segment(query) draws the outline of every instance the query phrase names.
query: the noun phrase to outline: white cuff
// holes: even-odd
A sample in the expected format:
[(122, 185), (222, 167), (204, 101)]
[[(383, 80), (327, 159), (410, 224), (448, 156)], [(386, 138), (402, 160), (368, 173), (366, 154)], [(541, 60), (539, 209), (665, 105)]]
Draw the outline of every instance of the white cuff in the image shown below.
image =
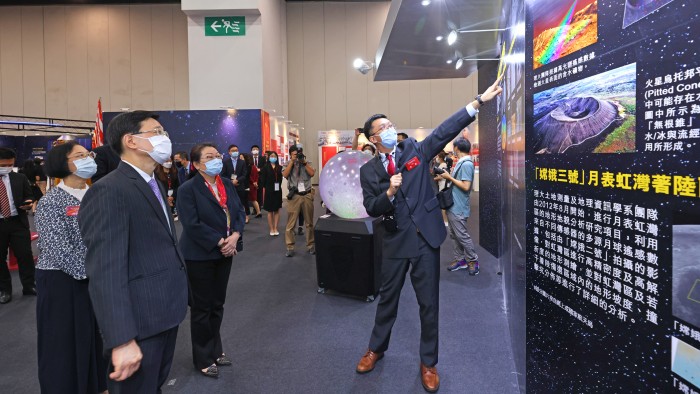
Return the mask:
[(471, 103), (470, 103), (465, 107), (468, 113), (471, 117), (475, 117), (479, 111), (473, 107)]

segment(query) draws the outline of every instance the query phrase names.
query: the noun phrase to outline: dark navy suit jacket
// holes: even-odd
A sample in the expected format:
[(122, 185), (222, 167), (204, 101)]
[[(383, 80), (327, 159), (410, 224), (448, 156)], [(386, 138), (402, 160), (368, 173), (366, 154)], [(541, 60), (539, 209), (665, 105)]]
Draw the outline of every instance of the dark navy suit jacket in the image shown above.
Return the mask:
[[(216, 199), (207, 186), (203, 177), (199, 174), (194, 176), (191, 180), (180, 187), (176, 204), (183, 230), (180, 240), (180, 246), (186, 260), (215, 260), (223, 257), (218, 246), (220, 239), (226, 237), (226, 215)], [(228, 179), (221, 177), (227, 193), (227, 205), (231, 218), (231, 233), (238, 231), (242, 235), (245, 222), (245, 212), (232, 182)]]
[[(89, 280), (89, 291), (98, 324), (102, 333), (105, 349), (111, 349), (134, 339), (141, 340), (178, 326), (185, 316), (188, 302), (188, 286), (184, 258), (178, 247), (174, 223), (168, 209), (167, 216), (152, 190), (137, 171), (125, 162), (121, 162), (116, 170), (111, 172), (90, 188), (82, 201), (78, 218), (82, 238), (87, 248), (86, 259), (86, 269)], [(162, 184), (159, 189), (165, 200)]]
[(236, 186), (236, 190), (240, 191), (244, 191), (248, 186), (247, 182), (248, 172), (245, 160), (240, 156), (237, 160), (236, 167), (234, 170), (233, 166), (233, 162), (230, 157), (223, 159), (223, 169), (221, 174), (222, 178), (226, 178), (230, 180), (232, 173), (237, 175), (238, 186)]
[(410, 161), (420, 164), (411, 169), (405, 168), (402, 172), (402, 184), (392, 203), (386, 193), (390, 183), (390, 178), (383, 165), (380, 154), (362, 166), (360, 172), (364, 206), (370, 216), (379, 217), (394, 209), (399, 230), (394, 233), (385, 233), (383, 241), (383, 256), (389, 258), (406, 258), (417, 257), (423, 239), (433, 248), (438, 248), (446, 237), (446, 231), (438, 201), (433, 188), (433, 178), (430, 173), (430, 162), (442, 149), (476, 118), (468, 114), (466, 108), (462, 108), (446, 120), (420, 143), (411, 137), (398, 144), (396, 150), (396, 169), (401, 169)]
[(185, 167), (182, 167), (177, 170), (179, 185), (183, 185), (189, 178), (189, 175)]

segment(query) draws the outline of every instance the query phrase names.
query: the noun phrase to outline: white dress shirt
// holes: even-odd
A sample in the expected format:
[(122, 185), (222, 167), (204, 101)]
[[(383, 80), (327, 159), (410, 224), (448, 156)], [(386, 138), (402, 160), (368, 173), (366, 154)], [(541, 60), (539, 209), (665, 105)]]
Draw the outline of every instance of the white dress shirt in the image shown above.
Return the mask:
[[(9, 175), (2, 175), (2, 180), (5, 186), (7, 193), (11, 212), (11, 216), (17, 216), (18, 212), (13, 198), (12, 190), (10, 182)], [(2, 216), (1, 213), (0, 216)]]

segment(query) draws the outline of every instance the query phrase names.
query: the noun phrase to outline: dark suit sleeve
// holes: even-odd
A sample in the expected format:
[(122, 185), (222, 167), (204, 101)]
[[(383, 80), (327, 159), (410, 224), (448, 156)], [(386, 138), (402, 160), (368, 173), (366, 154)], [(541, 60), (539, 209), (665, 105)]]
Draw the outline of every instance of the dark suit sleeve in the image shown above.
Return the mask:
[(200, 219), (200, 210), (197, 205), (197, 201), (195, 195), (194, 184), (189, 184), (181, 188), (176, 201), (176, 205), (179, 219), (188, 237), (208, 251), (211, 252), (218, 248), (218, 242), (224, 237), (222, 233), (204, 223)]
[(247, 182), (248, 175), (248, 171), (246, 163), (244, 162), (239, 158), (238, 163), (240, 163), (241, 169), (240, 173), (237, 177), (237, 182), (238, 180), (239, 185), (247, 186), (246, 182)]
[(32, 188), (27, 177), (23, 175), (22, 176), (22, 197), (21, 201), (15, 202), (18, 206), (26, 205), (24, 203), (24, 202), (29, 200), (34, 201), (34, 194), (32, 190)]
[(368, 214), (373, 217), (379, 217), (389, 212), (393, 209), (393, 205), (386, 193), (386, 190), (382, 191), (379, 183), (379, 179), (373, 169), (370, 165), (361, 166), (361, 185), (363, 193), (363, 204)]
[(451, 141), (467, 126), (475, 120), (475, 117), (470, 116), (465, 106), (447, 119), (429, 134), (423, 141), (419, 143), (423, 156), (423, 160), (431, 160)]
[(232, 225), (232, 232), (238, 232), (242, 235), (244, 230), (246, 214), (242, 204), (238, 195), (239, 194), (235, 192), (235, 188), (231, 182), (231, 186), (227, 191), (227, 198), (233, 202), (233, 208), (231, 204), (227, 204), (233, 212), (230, 212)]
[(94, 151), (97, 153), (95, 159), (97, 166), (97, 170), (95, 174), (91, 179), (92, 183), (96, 182), (103, 177), (108, 174), (109, 170), (109, 157), (107, 157), (107, 154), (102, 154), (102, 149), (96, 148)]
[(106, 348), (110, 349), (126, 343), (137, 337), (138, 333), (130, 296), (128, 254), (130, 228), (129, 205), (124, 194), (119, 192), (116, 187), (108, 188), (104, 183), (96, 183), (88, 191), (82, 201), (79, 213), (79, 224), (82, 237), (87, 249), (85, 264), (89, 282), (89, 293)]
[(228, 179), (230, 179), (232, 172), (232, 163), (230, 159), (226, 157), (223, 162), (223, 168), (221, 173), (221, 177)]

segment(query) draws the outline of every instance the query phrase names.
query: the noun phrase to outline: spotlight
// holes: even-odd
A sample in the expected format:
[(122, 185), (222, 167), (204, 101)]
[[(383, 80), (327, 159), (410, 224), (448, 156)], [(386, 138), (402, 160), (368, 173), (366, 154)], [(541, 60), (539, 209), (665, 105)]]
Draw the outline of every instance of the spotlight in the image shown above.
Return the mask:
[(453, 62), (453, 60), (451, 59), (449, 59), (445, 62), (448, 64), (452, 64)]
[(440, 35), (441, 36), (438, 36), (436, 37), (436, 41), (442, 41), (444, 37)]
[(453, 30), (448, 34), (447, 41), (448, 45), (452, 45), (456, 42), (457, 38), (457, 32), (454, 30)]
[(430, 5), (431, 1), (429, 0), (422, 0), (421, 4), (422, 6), (426, 6)]
[(360, 58), (356, 58), (353, 63), (353, 67), (358, 71), (364, 75), (365, 75), (371, 70), (374, 68), (374, 63), (366, 61)]
[(461, 58), (457, 60), (455, 65), (455, 69), (458, 70), (462, 67), (463, 63), (463, 59)]

